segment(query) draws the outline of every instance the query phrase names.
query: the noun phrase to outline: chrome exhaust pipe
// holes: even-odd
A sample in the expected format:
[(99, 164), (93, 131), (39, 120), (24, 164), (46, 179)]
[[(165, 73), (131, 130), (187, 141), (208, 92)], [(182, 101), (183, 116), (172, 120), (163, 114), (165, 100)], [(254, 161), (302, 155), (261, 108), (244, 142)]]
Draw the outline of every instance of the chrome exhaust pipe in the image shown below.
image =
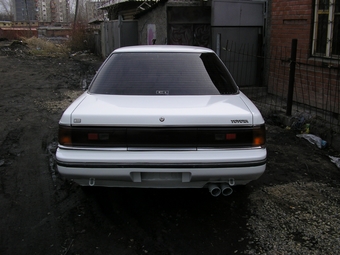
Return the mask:
[(219, 186), (215, 184), (209, 184), (208, 186), (209, 192), (210, 192), (212, 196), (216, 197), (220, 195), (221, 194), (221, 190)]
[(221, 191), (221, 192), (224, 196), (228, 196), (232, 194), (233, 193), (233, 189), (231, 188), (229, 184), (225, 183), (222, 183), (220, 187)]

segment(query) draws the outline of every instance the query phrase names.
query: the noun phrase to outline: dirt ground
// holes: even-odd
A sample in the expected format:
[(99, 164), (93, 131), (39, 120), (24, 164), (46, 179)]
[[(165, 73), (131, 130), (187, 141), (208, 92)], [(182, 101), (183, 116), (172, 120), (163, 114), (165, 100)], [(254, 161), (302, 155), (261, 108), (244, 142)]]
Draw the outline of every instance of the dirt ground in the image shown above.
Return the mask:
[(337, 152), (329, 148), (321, 150), (304, 140), (296, 137), (296, 132), (278, 126), (274, 119), (267, 118), (268, 163), (266, 172), (262, 177), (243, 188), (235, 188), (231, 196), (212, 197), (206, 189), (163, 190), (151, 189), (118, 189), (96, 188), (90, 191), (84, 191), (77, 185), (60, 177), (56, 171), (54, 159), (59, 118), (70, 102), (82, 93), (83, 81), (91, 78), (103, 60), (89, 54), (66, 58), (53, 58), (28, 55), (23, 47), (0, 47), (0, 254), (128, 254), (318, 254), (339, 254), (340, 232), (340, 208), (340, 171), (330, 160), (328, 155), (339, 156)]

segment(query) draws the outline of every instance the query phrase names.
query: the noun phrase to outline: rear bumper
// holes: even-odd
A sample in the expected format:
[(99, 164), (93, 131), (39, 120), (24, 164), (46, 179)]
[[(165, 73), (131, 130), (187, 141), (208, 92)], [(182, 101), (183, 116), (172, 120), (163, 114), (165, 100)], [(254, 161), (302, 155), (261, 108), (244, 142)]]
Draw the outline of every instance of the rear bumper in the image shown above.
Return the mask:
[(57, 164), (59, 173), (66, 178), (71, 179), (83, 186), (91, 185), (117, 187), (135, 187), (158, 188), (200, 188), (209, 183), (235, 183), (235, 185), (243, 185), (258, 178), (264, 173), (266, 166), (266, 149), (262, 148), (243, 150), (227, 150), (185, 151), (100, 151), (70, 150), (58, 148), (57, 153)]

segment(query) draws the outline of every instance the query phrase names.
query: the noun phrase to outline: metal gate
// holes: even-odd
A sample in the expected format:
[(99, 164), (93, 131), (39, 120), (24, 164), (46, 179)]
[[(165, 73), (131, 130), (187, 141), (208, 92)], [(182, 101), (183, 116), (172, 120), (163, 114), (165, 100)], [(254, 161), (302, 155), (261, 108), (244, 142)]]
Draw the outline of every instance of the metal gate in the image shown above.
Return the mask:
[(184, 7), (168, 7), (167, 12), (168, 22), (168, 44), (175, 45), (192, 45), (199, 46), (210, 47), (211, 43), (211, 32), (210, 23), (211, 11), (210, 7), (194, 6), (186, 6)]
[(215, 0), (212, 4), (212, 47), (221, 58), (229, 69), (237, 83), (240, 87), (251, 86), (257, 86), (261, 84), (262, 70), (262, 59), (257, 56), (262, 54), (263, 42), (265, 18), (265, 6), (266, 2), (262, 1), (227, 1)]

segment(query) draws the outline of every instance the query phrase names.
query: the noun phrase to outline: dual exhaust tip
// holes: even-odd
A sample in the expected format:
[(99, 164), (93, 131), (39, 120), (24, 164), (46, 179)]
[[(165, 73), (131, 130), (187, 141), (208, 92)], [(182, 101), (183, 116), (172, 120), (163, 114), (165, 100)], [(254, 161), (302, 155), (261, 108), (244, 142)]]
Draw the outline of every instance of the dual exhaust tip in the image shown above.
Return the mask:
[(225, 196), (228, 196), (232, 194), (233, 192), (233, 190), (229, 184), (225, 183), (220, 183), (222, 184), (209, 184), (208, 187), (210, 194), (215, 197), (219, 196), (221, 194)]

